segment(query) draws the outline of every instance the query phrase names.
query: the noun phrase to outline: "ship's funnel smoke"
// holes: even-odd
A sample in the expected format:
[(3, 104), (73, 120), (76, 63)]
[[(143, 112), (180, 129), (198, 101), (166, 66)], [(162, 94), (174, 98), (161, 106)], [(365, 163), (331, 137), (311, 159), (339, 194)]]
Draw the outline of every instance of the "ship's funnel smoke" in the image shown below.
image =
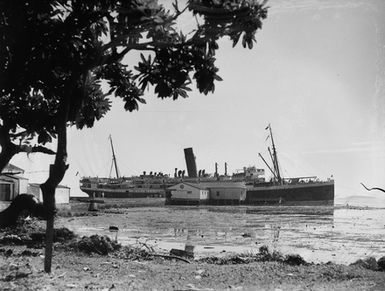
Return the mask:
[(185, 149), (184, 150), (185, 156), (187, 169), (188, 175), (188, 177), (195, 178), (197, 178), (197, 170), (195, 157), (193, 153), (193, 149), (191, 148), (187, 148)]

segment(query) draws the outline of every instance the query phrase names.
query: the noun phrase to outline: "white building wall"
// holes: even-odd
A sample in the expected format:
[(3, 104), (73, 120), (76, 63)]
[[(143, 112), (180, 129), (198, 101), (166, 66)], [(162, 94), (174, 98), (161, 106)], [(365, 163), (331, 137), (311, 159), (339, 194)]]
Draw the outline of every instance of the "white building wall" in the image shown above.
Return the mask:
[(169, 188), (171, 191), (171, 199), (186, 200), (196, 201), (201, 199), (202, 194), (201, 193), (201, 189), (182, 183), (180, 183)]
[(33, 183), (33, 185), (29, 184), (28, 186), (28, 190), (27, 193), (33, 195), (40, 201), (42, 201), (41, 197), (41, 193), (40, 188), (38, 185), (34, 185)]
[(211, 195), (211, 199), (216, 200), (244, 200), (245, 194), (245, 189), (239, 188), (220, 188), (212, 187), (214, 188), (210, 188)]
[(68, 188), (63, 188), (59, 187), (61, 188), (57, 188), (55, 192), (55, 198), (56, 204), (68, 204), (70, 199), (70, 189)]
[(28, 192), (28, 180), (26, 179), (20, 179), (19, 182), (19, 194), (23, 194)]
[(199, 200), (200, 198), (200, 190), (198, 189), (191, 189), (187, 190), (171, 190), (172, 198), (176, 199), (193, 200)]
[[(69, 204), (70, 200), (70, 188), (62, 187), (57, 187), (55, 193), (55, 200), (56, 204)], [(39, 185), (29, 185), (28, 189), (28, 193), (33, 195), (41, 202), (43, 202), (43, 198), (41, 189)]]
[(204, 189), (200, 190), (200, 199), (203, 200), (208, 200), (209, 198), (209, 191), (207, 190), (202, 190)]

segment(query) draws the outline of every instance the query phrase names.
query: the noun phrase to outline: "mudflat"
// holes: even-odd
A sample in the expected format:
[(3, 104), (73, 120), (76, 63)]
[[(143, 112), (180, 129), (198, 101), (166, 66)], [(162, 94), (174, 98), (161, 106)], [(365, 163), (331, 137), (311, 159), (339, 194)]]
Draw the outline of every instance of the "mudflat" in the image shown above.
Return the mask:
[[(334, 262), (314, 262), (305, 260), (300, 256), (290, 256), (284, 252), (280, 253), (263, 245), (255, 252), (229, 252), (184, 258), (176, 258), (170, 254), (169, 250), (150, 244), (152, 240), (131, 245), (124, 238), (144, 237), (176, 241), (171, 247), (183, 246), (189, 242), (211, 246), (209, 239), (218, 240), (223, 238), (218, 236), (232, 223), (227, 240), (220, 243), (255, 244), (254, 240), (266, 237), (265, 242), (269, 242), (271, 229), (264, 227), (266, 234), (256, 229), (261, 219), (266, 220), (266, 215), (260, 216), (261, 209), (257, 209), (256, 220), (251, 215), (256, 209), (242, 211), (218, 211), (218, 209), (165, 209), (144, 207), (128, 209), (106, 209), (97, 213), (83, 213), (79, 216), (58, 217), (55, 225), (57, 229), (52, 269), (52, 273), (47, 274), (43, 272), (44, 250), (44, 222), (36, 220), (25, 221), (16, 228), (0, 230), (0, 290), (278, 290), (385, 290), (385, 268), (379, 265), (374, 258), (365, 260), (357, 264), (347, 264), (336, 263), (343, 261), (334, 250)], [(309, 234), (309, 219), (302, 212), (299, 225), (291, 223), (289, 231), (284, 228), (291, 216), (271, 212), (269, 207), (267, 221), (262, 225), (271, 225), (273, 219), (285, 222), (281, 225), (281, 234), (278, 239), (284, 242), (289, 236), (282, 233), (294, 233)], [(316, 216), (312, 208), (310, 218), (320, 239), (332, 231), (342, 229), (339, 218), (323, 212)], [(181, 237), (178, 232), (168, 232), (173, 226), (187, 223), (186, 216), (199, 217), (194, 223), (194, 228), (203, 230), (191, 232), (191, 226), (182, 225)], [(198, 222), (204, 223), (206, 217), (216, 217), (218, 226), (214, 231), (210, 229), (206, 231), (207, 224), (199, 226)], [(120, 231), (117, 236), (108, 229), (113, 223)], [(368, 222), (372, 227), (377, 225), (370, 216)], [(350, 238), (352, 242), (362, 233), (358, 232)], [(378, 241), (378, 253), (382, 253), (382, 244)], [(254, 236), (249, 228), (253, 228), (258, 236)], [(378, 235), (378, 230), (373, 228), (372, 232)], [(366, 248), (367, 240), (362, 244), (362, 248)], [(81, 227), (85, 227), (86, 231), (79, 231)], [(322, 233), (318, 233), (322, 225)], [(239, 222), (246, 222), (245, 226)]]

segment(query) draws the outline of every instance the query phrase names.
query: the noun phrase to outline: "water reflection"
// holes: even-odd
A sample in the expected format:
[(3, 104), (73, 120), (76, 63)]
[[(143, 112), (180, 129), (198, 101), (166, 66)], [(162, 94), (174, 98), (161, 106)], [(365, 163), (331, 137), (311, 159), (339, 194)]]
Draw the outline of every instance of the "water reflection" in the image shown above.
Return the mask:
[(282, 215), (286, 214), (295, 215), (324, 216), (328, 217), (334, 215), (334, 207), (328, 206), (267, 206), (255, 206), (233, 207), (229, 207), (223, 206), (225, 207), (209, 208), (205, 211), (212, 212), (222, 212), (238, 214), (244, 214), (277, 215)]
[[(299, 238), (304, 237), (307, 239), (323, 236), (327, 237), (329, 232), (334, 228), (334, 213), (333, 209), (326, 209), (322, 211), (317, 210), (312, 212), (308, 210), (295, 211), (292, 209), (235, 209), (214, 208), (201, 212), (200, 215), (204, 212), (209, 213), (222, 213), (207, 220), (203, 217), (201, 221), (193, 228), (173, 228), (174, 235), (174, 239), (184, 239), (190, 243), (197, 244), (235, 244), (240, 245), (277, 244), (281, 239), (295, 237), (297, 242)], [(232, 220), (227, 222), (225, 227), (222, 223), (224, 218), (231, 214)]]

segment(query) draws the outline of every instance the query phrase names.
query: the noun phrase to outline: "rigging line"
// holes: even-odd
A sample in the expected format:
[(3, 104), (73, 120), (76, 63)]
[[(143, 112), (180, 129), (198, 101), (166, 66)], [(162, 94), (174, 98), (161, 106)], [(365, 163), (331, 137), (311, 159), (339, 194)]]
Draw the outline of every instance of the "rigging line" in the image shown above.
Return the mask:
[(112, 136), (110, 134), (109, 137), (111, 146), (112, 154), (112, 160), (115, 167), (116, 178), (119, 178), (120, 176), (117, 164), (115, 153), (112, 140)]
[(113, 169), (114, 162), (112, 160), (109, 173), (108, 177), (111, 178), (112, 169)]

